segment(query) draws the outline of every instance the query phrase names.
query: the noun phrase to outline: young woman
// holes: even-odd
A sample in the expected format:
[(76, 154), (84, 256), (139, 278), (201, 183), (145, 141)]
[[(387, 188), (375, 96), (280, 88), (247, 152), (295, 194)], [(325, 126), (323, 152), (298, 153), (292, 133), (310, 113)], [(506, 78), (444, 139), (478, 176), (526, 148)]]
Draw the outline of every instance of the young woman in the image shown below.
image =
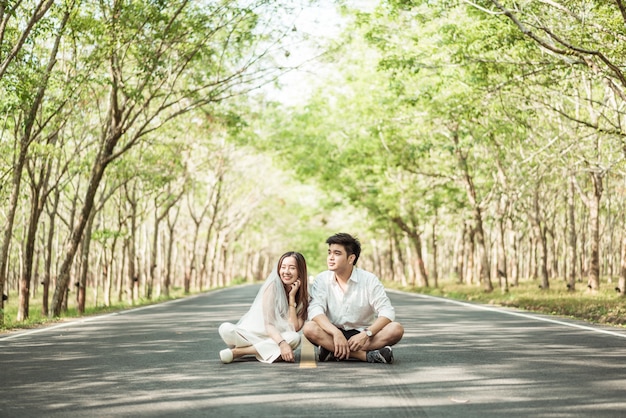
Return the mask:
[(219, 334), (229, 348), (220, 351), (220, 358), (223, 363), (230, 363), (235, 359), (247, 355), (254, 355), (260, 362), (271, 363), (280, 358), (286, 362), (295, 362), (294, 350), (300, 345), (300, 331), (306, 319), (309, 299), (308, 290), (306, 261), (303, 255), (297, 252), (287, 252), (280, 257), (276, 270), (271, 273), (258, 293), (249, 311), (241, 318), (237, 324), (227, 323), (220, 324)]

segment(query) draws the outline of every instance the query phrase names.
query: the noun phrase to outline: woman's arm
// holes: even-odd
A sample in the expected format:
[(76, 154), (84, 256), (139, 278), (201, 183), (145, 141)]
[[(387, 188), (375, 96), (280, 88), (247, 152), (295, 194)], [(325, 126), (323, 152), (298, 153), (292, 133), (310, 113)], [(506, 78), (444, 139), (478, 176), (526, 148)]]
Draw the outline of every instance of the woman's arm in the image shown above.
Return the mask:
[(278, 345), (281, 352), (281, 356), (284, 361), (291, 362), (295, 362), (295, 356), (291, 347), (283, 338), (279, 330), (274, 324), (279, 319), (275, 317), (274, 309), (276, 304), (276, 295), (274, 291), (266, 291), (263, 297), (263, 312), (265, 328), (267, 335)]
[(296, 280), (291, 286), (290, 293), (289, 291), (288, 298), (289, 307), (288, 310), (288, 320), (296, 331), (301, 331), (300, 330), (304, 324), (304, 319), (300, 317), (297, 312), (297, 307), (296, 296), (301, 284), (301, 280)]

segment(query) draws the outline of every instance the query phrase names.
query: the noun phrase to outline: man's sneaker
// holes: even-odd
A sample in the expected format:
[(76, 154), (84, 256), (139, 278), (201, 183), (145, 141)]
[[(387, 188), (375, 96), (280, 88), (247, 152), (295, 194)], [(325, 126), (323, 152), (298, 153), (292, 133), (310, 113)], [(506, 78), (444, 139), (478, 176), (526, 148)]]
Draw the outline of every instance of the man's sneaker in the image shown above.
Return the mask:
[(328, 350), (321, 346), (319, 346), (319, 361), (322, 362), (330, 361), (335, 359), (334, 356), (333, 352)]
[(393, 363), (393, 354), (392, 350), (390, 346), (386, 346), (379, 350), (368, 351), (366, 356), (367, 362), (372, 363), (382, 363), (389, 364)]

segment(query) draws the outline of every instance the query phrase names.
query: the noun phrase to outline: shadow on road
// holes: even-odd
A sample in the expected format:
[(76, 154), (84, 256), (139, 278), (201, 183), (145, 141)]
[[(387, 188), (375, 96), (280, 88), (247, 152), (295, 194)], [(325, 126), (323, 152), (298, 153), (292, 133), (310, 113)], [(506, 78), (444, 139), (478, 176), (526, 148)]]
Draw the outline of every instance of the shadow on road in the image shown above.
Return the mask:
[(389, 292), (407, 334), (395, 348), (394, 365), (367, 364), (354, 361), (319, 363), (316, 368), (299, 368), (297, 364), (279, 363), (268, 365), (247, 358), (224, 366), (217, 355), (223, 345), (216, 331), (222, 321), (236, 322), (256, 294), (258, 286), (242, 286), (168, 303), (68, 325), (0, 341), (1, 384), (0, 417), (120, 416), (313, 417), (401, 417), (620, 416), (626, 410), (625, 391), (626, 355), (623, 349), (625, 339), (572, 328), (397, 292)]

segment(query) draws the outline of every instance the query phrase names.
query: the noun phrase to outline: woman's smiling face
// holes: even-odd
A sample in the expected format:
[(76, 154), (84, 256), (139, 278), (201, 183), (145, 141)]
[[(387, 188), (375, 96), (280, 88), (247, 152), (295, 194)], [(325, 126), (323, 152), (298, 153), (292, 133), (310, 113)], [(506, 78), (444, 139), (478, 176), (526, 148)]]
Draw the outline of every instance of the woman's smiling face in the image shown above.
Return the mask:
[(285, 285), (290, 285), (294, 283), (298, 278), (298, 270), (296, 258), (292, 256), (284, 258), (280, 266), (280, 277), (282, 281)]

